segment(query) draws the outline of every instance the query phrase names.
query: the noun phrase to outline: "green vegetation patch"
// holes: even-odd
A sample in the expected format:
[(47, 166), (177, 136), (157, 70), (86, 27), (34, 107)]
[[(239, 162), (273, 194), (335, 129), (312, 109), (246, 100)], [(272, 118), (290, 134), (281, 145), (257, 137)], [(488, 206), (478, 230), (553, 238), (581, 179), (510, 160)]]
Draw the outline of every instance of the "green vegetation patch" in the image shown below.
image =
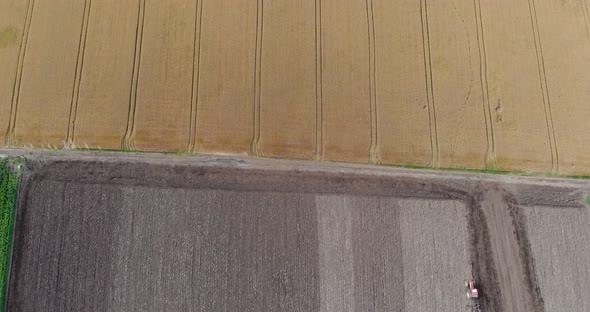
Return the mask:
[(0, 48), (6, 48), (12, 45), (15, 45), (17, 41), (18, 29), (12, 26), (8, 26), (0, 30)]
[(426, 165), (416, 164), (397, 164), (383, 163), (379, 165), (382, 165), (392, 167), (414, 169), (426, 169), (442, 171), (447, 171), (466, 172), (487, 174), (506, 175), (532, 176), (557, 176), (555, 175), (523, 171), (519, 171), (515, 170), (511, 171), (494, 169), (478, 169), (459, 167), (434, 167)]
[(6, 290), (8, 277), (8, 269), (10, 261), (11, 247), (13, 232), (14, 221), (16, 202), (16, 198), (18, 189), (20, 170), (22, 163), (21, 159), (16, 159), (0, 158), (0, 311), (4, 311)]

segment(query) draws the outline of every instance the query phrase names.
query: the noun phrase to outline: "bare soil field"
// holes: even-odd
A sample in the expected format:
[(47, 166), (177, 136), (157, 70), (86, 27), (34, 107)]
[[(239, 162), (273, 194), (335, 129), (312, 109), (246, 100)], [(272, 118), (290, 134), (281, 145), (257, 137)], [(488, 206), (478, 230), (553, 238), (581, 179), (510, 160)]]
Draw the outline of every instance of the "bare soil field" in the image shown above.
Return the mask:
[[(157, 187), (143, 185), (66, 182), (47, 177), (31, 182), (26, 202), (20, 213), (9, 304), (9, 310), (160, 311), (417, 311), (430, 310), (454, 312), (465, 307), (468, 302), (463, 293), (462, 278), (470, 276), (466, 208), (455, 201), (409, 199), (399, 200), (389, 197), (364, 197), (344, 195), (321, 195), (293, 192), (252, 191)], [(421, 292), (425, 288), (436, 289), (433, 294)]]
[[(585, 197), (590, 187), (585, 181), (382, 168), (361, 165), (210, 156), (188, 157), (125, 153), (55, 153), (54, 157), (31, 151), (23, 175), (18, 200), (14, 246), (7, 299), (9, 310), (159, 311), (169, 309), (180, 311), (551, 311), (564, 299), (552, 292), (570, 279), (572, 290), (590, 286), (585, 277), (584, 246), (588, 218)], [(465, 298), (463, 281), (474, 276), (482, 295), (476, 302)], [(583, 296), (571, 295), (570, 308), (584, 307)], [(23, 154), (16, 150), (4, 150), (9, 155)], [(561, 259), (572, 254), (579, 255), (562, 263)], [(555, 235), (569, 225), (571, 229)]]
[(457, 283), (457, 276), (464, 276), (468, 278), (472, 276), (470, 258), (467, 212), (465, 204), (458, 201), (434, 201), (406, 199), (399, 202), (401, 209), (400, 217), (403, 266), (404, 286), (404, 311), (467, 311), (466, 306), (469, 302), (465, 299), (465, 291), (462, 284)]
[(84, 148), (226, 154), (427, 166), (526, 171), (565, 174), (590, 174), (590, 105), (588, 58), (590, 51), (590, 11), (586, 0), (550, 1), (526, 0), (510, 1), (457, 0), (453, 1), (317, 0), (295, 5), (291, 0), (257, 1), (219, 0), (167, 1), (57, 0), (53, 2), (4, 0), (0, 2), (0, 67), (7, 70), (0, 78), (0, 133), (3, 147)]
[(587, 291), (590, 284), (590, 247), (588, 243), (590, 239), (590, 214), (588, 209), (554, 209), (536, 206), (525, 209), (525, 214), (527, 221), (527, 228), (533, 252), (541, 293), (544, 300), (546, 311), (585, 311), (590, 310), (590, 301), (587, 295)]

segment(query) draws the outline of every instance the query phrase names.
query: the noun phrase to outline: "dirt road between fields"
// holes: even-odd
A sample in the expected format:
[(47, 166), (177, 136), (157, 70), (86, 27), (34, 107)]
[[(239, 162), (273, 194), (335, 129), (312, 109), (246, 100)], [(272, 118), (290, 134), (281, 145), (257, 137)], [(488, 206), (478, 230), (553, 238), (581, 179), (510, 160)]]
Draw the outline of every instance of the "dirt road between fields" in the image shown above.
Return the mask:
[(505, 199), (499, 191), (490, 190), (484, 192), (481, 204), (487, 223), (489, 231), (492, 252), (494, 256), (495, 268), (497, 272), (499, 286), (501, 290), (503, 307), (503, 311), (541, 311), (534, 308), (530, 292), (526, 291), (529, 287), (525, 282), (525, 273), (523, 269), (523, 264), (520, 255), (520, 249), (514, 228), (514, 222)]

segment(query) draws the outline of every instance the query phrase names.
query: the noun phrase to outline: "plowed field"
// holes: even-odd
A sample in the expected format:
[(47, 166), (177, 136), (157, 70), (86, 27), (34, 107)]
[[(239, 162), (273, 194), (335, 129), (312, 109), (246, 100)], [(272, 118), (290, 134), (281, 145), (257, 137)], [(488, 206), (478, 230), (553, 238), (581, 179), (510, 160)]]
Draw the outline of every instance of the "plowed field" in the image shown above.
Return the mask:
[[(28, 151), (16, 204), (16, 223), (7, 297), (8, 311), (308, 311), (334, 312), (351, 311), (586, 311), (589, 305), (583, 290), (589, 288), (588, 207), (585, 198), (590, 187), (588, 181), (415, 170), (348, 164), (210, 156), (183, 157), (159, 154), (55, 152), (50, 157)], [(474, 277), (481, 295), (477, 300), (466, 299), (462, 282), (469, 277)]]

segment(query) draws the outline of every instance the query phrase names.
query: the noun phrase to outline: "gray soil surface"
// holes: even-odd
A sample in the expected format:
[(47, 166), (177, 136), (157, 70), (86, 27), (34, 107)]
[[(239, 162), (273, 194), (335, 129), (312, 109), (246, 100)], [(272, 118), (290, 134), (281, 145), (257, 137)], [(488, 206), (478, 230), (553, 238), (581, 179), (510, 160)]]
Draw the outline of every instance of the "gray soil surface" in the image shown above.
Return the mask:
[(586, 209), (548, 209), (544, 207), (528, 207), (524, 210), (527, 221), (527, 227), (532, 248), (542, 296), (544, 298), (546, 311), (572, 312), (577, 311), (590, 311), (590, 211)]
[[(539, 236), (527, 219), (548, 223), (542, 214), (535, 219), (522, 211), (534, 206), (541, 210), (587, 211), (584, 200), (589, 185), (583, 181), (414, 170), (344, 164), (205, 156), (181, 157), (171, 155), (61, 152), (52, 157), (31, 152), (21, 181), (7, 306), (9, 311), (389, 311), (551, 311), (548, 300), (543, 300), (554, 281), (543, 276), (546, 264), (539, 265)], [(473, 275), (483, 296), (474, 302), (466, 299), (462, 282)], [(15, 155), (23, 152), (7, 150), (5, 154)], [(579, 285), (588, 287), (588, 280), (580, 280)], [(575, 226), (588, 228), (586, 220)]]
[(403, 250), (403, 267), (405, 298), (405, 311), (464, 311), (467, 302), (463, 282), (457, 277), (468, 277), (472, 275), (469, 263), (469, 256), (466, 209), (465, 205), (458, 201), (433, 201), (406, 199), (398, 202), (402, 208), (400, 219)]

